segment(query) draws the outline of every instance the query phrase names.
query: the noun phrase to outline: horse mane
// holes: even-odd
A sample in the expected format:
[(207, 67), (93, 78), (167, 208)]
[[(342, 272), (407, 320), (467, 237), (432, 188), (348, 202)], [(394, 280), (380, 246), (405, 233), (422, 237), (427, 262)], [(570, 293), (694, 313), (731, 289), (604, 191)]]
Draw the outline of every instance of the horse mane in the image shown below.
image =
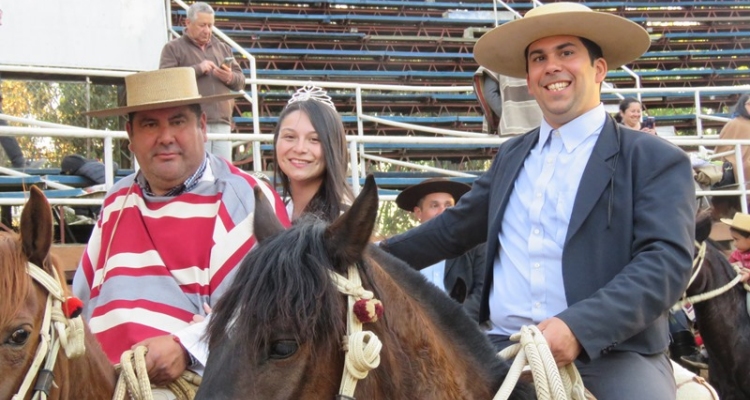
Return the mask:
[(341, 316), (340, 297), (328, 274), (330, 269), (329, 258), (325, 244), (325, 230), (329, 224), (314, 215), (305, 215), (293, 227), (263, 241), (261, 245), (249, 252), (238, 268), (233, 283), (218, 303), (209, 325), (208, 333), (210, 347), (221, 341), (224, 335), (240, 335), (237, 342), (247, 347), (248, 354), (252, 354), (264, 344), (269, 343), (278, 332), (278, 323), (295, 333), (298, 342), (321, 339), (333, 350), (338, 340), (345, 332), (345, 326)]
[(17, 314), (23, 304), (30, 289), (30, 281), (26, 273), (26, 258), (21, 249), (20, 237), (17, 234), (8, 232), (0, 232), (0, 263), (3, 267), (0, 271), (0, 292), (4, 298), (4, 306), (0, 308), (0, 325), (3, 325)]
[(437, 324), (439, 330), (443, 332), (455, 343), (460, 345), (464, 354), (469, 355), (485, 370), (490, 372), (497, 391), (507, 370), (507, 363), (496, 356), (497, 352), (486, 335), (472, 318), (463, 310), (463, 306), (448, 296), (441, 290), (432, 284), (419, 272), (403, 261), (380, 249), (376, 246), (370, 246), (369, 253), (374, 261), (378, 263), (404, 291), (413, 297), (418, 304), (430, 304), (425, 309), (432, 317), (433, 322)]

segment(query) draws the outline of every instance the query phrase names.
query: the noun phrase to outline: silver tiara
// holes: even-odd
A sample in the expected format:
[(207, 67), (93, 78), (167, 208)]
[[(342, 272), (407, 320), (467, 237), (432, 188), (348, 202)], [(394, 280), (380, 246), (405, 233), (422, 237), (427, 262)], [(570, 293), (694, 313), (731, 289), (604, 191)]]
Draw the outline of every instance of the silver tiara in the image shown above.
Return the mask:
[(292, 96), (288, 102), (288, 104), (310, 100), (313, 100), (324, 104), (330, 107), (335, 111), (336, 109), (334, 104), (331, 98), (324, 89), (313, 85), (312, 83), (309, 83), (304, 86), (296, 91)]

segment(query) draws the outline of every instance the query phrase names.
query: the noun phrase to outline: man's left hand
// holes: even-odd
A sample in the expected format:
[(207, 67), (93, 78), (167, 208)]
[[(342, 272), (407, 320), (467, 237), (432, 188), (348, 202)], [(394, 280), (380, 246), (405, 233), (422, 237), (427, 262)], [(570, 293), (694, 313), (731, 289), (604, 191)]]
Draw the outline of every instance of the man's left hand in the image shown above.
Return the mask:
[(578, 357), (582, 350), (582, 346), (565, 322), (555, 316), (541, 322), (538, 327), (547, 341), (550, 349), (558, 367), (562, 367), (571, 363)]
[(230, 85), (233, 78), (233, 74), (231, 69), (227, 65), (223, 65), (219, 68), (215, 68), (212, 72), (214, 76), (226, 85)]
[(164, 335), (147, 339), (132, 346), (132, 350), (141, 345), (145, 346), (149, 349), (146, 355), (146, 366), (151, 383), (160, 386), (165, 386), (178, 378), (187, 369), (188, 358), (186, 351), (179, 342), (175, 341), (173, 335)]

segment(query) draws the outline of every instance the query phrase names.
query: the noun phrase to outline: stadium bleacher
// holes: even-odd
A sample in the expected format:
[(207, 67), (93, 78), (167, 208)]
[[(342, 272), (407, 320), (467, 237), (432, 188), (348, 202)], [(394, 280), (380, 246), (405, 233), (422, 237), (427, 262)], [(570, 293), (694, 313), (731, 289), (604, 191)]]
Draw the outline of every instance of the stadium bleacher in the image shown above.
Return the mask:
[[(432, 2), (401, 0), (308, 0), (294, 1), (271, 0), (259, 2), (234, 1), (215, 3), (216, 24), (257, 59), (258, 77), (270, 79), (305, 79), (324, 81), (422, 85), (449, 85), (470, 86), (472, 75), (477, 67), (471, 52), (477, 35), (493, 27), (492, 2)], [(629, 67), (639, 74), (643, 87), (695, 87), (715, 85), (736, 85), (748, 82), (750, 49), (750, 1), (601, 1), (584, 3), (589, 7), (619, 14), (645, 26), (652, 35), (652, 46), (648, 53)], [(439, 94), (422, 93), (402, 97), (397, 93), (364, 93), (364, 112), (426, 124), (452, 124), (443, 117), (455, 117), (462, 129), (475, 132), (482, 130), (474, 93)], [(261, 130), (269, 132), (291, 89), (261, 87)], [(684, 94), (644, 94), (650, 110), (681, 108), (684, 103)], [(732, 94), (719, 93), (706, 98), (702, 105), (722, 113), (735, 100)], [(607, 79), (616, 87), (633, 87), (634, 80), (625, 71), (611, 71)], [(675, 124), (677, 130), (694, 129), (694, 113), (686, 113), (662, 121)], [(351, 114), (355, 109), (353, 94), (333, 96), (340, 111)], [(507, 2), (515, 10), (522, 14), (531, 7), (530, 2)], [(183, 25), (185, 11), (173, 10), (173, 23), (177, 28)], [(237, 118), (240, 130), (248, 130), (250, 118)], [(501, 13), (499, 24), (509, 19), (508, 13)], [(354, 122), (346, 116), (347, 126), (351, 133)], [(383, 128), (365, 124), (367, 132)], [(239, 104), (240, 111), (249, 111), (249, 105)], [(246, 61), (239, 59), (248, 73)], [(604, 96), (615, 102), (616, 97)]]

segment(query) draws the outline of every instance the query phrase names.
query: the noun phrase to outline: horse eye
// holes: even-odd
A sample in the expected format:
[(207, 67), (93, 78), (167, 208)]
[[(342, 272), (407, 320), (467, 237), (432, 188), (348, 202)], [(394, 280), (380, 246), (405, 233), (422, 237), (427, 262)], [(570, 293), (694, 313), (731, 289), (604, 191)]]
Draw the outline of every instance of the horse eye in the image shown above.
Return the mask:
[(290, 340), (282, 340), (274, 342), (271, 346), (271, 351), (270, 358), (277, 359), (283, 359), (287, 358), (291, 356), (296, 352), (298, 348), (298, 344), (294, 341)]
[(10, 335), (6, 341), (6, 343), (15, 346), (20, 346), (24, 345), (30, 336), (30, 332), (22, 328), (19, 328)]

